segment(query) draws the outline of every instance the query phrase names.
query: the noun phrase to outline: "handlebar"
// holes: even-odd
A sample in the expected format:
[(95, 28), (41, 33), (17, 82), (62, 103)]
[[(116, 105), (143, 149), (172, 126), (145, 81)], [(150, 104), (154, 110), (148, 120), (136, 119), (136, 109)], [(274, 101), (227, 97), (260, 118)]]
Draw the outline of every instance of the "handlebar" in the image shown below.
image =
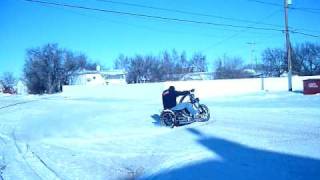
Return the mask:
[(181, 98), (179, 102), (180, 103), (182, 103), (186, 97), (190, 97), (190, 101), (194, 101), (193, 100), (191, 100), (195, 98), (193, 93), (195, 90), (196, 89), (192, 89), (188, 91), (191, 93), (186, 94), (183, 96)]

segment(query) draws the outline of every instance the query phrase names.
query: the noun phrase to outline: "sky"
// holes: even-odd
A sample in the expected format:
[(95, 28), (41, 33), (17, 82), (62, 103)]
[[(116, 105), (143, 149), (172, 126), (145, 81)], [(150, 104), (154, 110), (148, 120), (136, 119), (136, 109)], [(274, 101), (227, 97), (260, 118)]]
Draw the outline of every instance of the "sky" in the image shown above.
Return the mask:
[[(197, 52), (205, 54), (209, 63), (209, 72), (212, 68), (214, 60), (224, 55), (241, 57), (248, 63), (255, 63), (255, 58), (259, 63), (261, 52), (267, 48), (285, 48), (284, 23), (284, 0), (199, 0), (195, 1), (189, 0), (100, 0), (40, 0), (46, 2), (64, 4), (102, 10), (102, 11), (65, 7), (20, 0), (0, 0), (0, 73), (11, 72), (17, 76), (21, 76), (26, 56), (26, 49), (40, 47), (48, 43), (57, 43), (60, 48), (65, 48), (77, 53), (84, 53), (93, 62), (97, 62), (106, 68), (112, 68), (114, 60), (121, 54), (132, 56), (138, 54), (147, 55), (151, 54), (158, 55), (165, 50), (175, 49), (179, 52), (185, 51), (188, 57)], [(307, 42), (320, 43), (320, 2), (316, 0), (293, 0), (289, 10), (289, 23), (290, 29), (300, 33), (290, 33), (292, 44)], [(146, 15), (150, 17), (134, 16), (138, 14)], [(122, 12), (122, 14), (109, 12), (111, 11)], [(124, 13), (131, 13), (131, 15), (123, 14)]]

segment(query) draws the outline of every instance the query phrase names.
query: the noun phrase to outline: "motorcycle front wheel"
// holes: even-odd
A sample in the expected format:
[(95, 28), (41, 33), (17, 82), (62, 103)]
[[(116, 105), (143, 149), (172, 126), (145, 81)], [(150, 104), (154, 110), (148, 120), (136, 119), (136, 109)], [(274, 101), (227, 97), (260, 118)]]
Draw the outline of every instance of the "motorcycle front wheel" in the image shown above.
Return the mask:
[(200, 104), (199, 107), (199, 111), (200, 119), (197, 121), (203, 121), (201, 122), (208, 121), (210, 118), (210, 113), (209, 109), (206, 105), (202, 104)]

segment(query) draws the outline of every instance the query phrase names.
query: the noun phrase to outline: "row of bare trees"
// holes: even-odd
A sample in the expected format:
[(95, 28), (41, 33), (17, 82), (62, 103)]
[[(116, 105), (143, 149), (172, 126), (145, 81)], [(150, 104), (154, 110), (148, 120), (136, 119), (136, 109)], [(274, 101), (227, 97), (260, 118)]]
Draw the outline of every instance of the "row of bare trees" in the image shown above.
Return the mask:
[[(137, 55), (133, 57), (129, 57), (121, 55), (114, 61), (114, 67), (125, 69), (128, 73), (128, 82), (135, 83), (145, 80), (152, 82), (171, 80), (178, 80), (184, 74), (195, 72), (204, 72), (208, 70), (208, 63), (205, 55), (201, 53), (196, 53), (188, 60), (185, 52), (179, 53), (173, 49), (171, 52), (165, 51), (158, 56), (148, 55)], [(214, 60), (213, 75), (215, 79), (246, 78), (261, 75), (269, 77), (278, 77), (287, 72), (288, 67), (287, 58), (284, 48), (266, 48), (261, 55), (261, 63), (257, 64), (245, 64), (243, 59), (240, 57), (231, 57), (225, 55)], [(292, 58), (293, 74), (304, 76), (308, 76), (320, 74), (320, 44), (307, 42), (305, 43), (298, 44), (292, 48), (293, 50)]]
[[(305, 43), (298, 44), (291, 49), (293, 50), (292, 57), (292, 66), (293, 74), (304, 76), (320, 75), (320, 44), (307, 42)], [(274, 76), (278, 77), (285, 72), (287, 72), (288, 66), (287, 56), (285, 50), (282, 48), (275, 48), (271, 49), (269, 48), (264, 50), (262, 54), (262, 72), (268, 76)]]
[[(259, 64), (244, 64), (242, 59), (238, 57), (231, 57), (225, 56), (215, 59), (215, 68), (214, 70), (216, 79), (243, 78), (244, 77), (254, 77), (257, 75), (262, 75), (268, 77), (279, 77), (288, 71), (288, 64), (286, 52), (284, 48), (267, 48), (262, 52), (261, 57), (262, 62)], [(303, 76), (311, 76), (320, 74), (320, 44), (313, 43), (309, 42), (298, 44), (292, 47), (292, 64), (293, 74)]]
[[(91, 63), (85, 55), (80, 53), (75, 53), (66, 49), (59, 48), (57, 44), (48, 44), (41, 47), (33, 48), (27, 50), (23, 74), (24, 74), (24, 80), (30, 93), (36, 94), (49, 93), (53, 93), (61, 91), (61, 86), (67, 84), (70, 78), (76, 72), (82, 69), (92, 70), (96, 68), (97, 63)], [(184, 51), (180, 53), (173, 49), (170, 51), (164, 51), (157, 56), (151, 55), (138, 55), (131, 57), (120, 55), (114, 62), (114, 68), (127, 70), (127, 81), (130, 83), (137, 83), (142, 81), (157, 82), (171, 80), (178, 80), (185, 74), (195, 72), (204, 72), (208, 71), (208, 62), (206, 56), (202, 53), (194, 53), (189, 59)], [(253, 65), (245, 64), (243, 59), (236, 57), (223, 56), (214, 60), (214, 66), (213, 70), (215, 79), (254, 77), (254, 73), (249, 71), (253, 66), (256, 74), (262, 74), (269, 77), (273, 76), (278, 77), (287, 71), (287, 58), (284, 48), (267, 48), (262, 52), (261, 57), (262, 63)], [(307, 75), (320, 75), (320, 44), (307, 42), (298, 44), (293, 47), (292, 62), (293, 74), (306, 76)], [(0, 78), (0, 84), (3, 89), (11, 89), (16, 81), (11, 73), (5, 73)]]
[(195, 53), (189, 60), (185, 52), (178, 53), (174, 48), (172, 51), (165, 51), (161, 53), (157, 56), (151, 55), (142, 56), (144, 55), (137, 55), (133, 57), (128, 57), (121, 54), (114, 62), (114, 68), (119, 69), (125, 69), (127, 72), (127, 81), (130, 83), (137, 83), (143, 81), (153, 82), (157, 82), (171, 80), (177, 80), (181, 78), (180, 75), (193, 72), (205, 72), (208, 68), (206, 56), (201, 53)]
[(239, 57), (232, 57), (224, 55), (224, 56), (217, 58), (215, 61), (214, 78), (217, 79), (229, 79), (240, 78), (253, 77), (254, 73), (254, 72), (246, 70), (250, 68), (249, 65), (245, 65), (243, 59)]

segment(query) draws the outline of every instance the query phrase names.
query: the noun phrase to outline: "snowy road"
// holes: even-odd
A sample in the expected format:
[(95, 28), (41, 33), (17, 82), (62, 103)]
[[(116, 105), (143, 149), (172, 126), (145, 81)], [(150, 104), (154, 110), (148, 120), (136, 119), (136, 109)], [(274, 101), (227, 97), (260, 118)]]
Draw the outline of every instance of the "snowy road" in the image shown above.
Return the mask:
[(195, 123), (187, 126), (171, 129), (160, 126), (157, 116), (161, 107), (159, 93), (159, 88), (156, 84), (144, 89), (135, 88), (139, 93), (152, 94), (147, 96), (125, 96), (121, 98), (114, 98), (104, 95), (99, 98), (97, 95), (83, 96), (72, 96), (64, 94), (48, 96), (0, 96), (0, 118), (0, 179), (133, 179), (246, 179), (320, 179), (320, 95), (306, 96), (298, 93), (276, 92), (265, 92), (251, 93), (246, 95), (210, 97), (201, 100), (208, 105), (212, 113), (214, 119), (206, 123)]

